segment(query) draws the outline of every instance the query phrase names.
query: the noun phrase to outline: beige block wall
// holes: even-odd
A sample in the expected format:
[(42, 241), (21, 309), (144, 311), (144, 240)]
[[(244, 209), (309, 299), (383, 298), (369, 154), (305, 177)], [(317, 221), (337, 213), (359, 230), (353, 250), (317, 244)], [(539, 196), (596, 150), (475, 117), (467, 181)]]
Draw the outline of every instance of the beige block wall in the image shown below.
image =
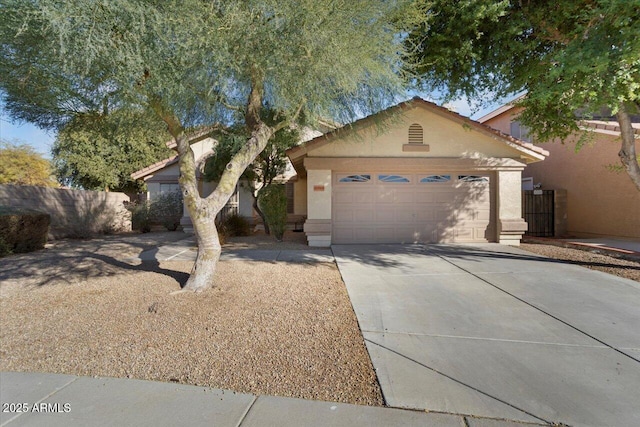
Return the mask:
[(124, 202), (129, 202), (130, 198), (125, 193), (76, 190), (28, 186), (0, 185), (0, 206), (23, 207), (50, 214), (51, 218), (50, 238), (61, 238), (81, 232), (99, 232), (106, 227), (114, 231), (131, 231), (130, 213), (124, 208)]

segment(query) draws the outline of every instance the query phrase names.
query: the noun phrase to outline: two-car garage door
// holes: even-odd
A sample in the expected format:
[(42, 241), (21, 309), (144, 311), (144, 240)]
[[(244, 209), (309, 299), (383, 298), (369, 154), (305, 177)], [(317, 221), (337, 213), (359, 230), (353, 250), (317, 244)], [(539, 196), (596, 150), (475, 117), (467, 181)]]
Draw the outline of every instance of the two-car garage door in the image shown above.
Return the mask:
[(388, 243), (483, 242), (495, 240), (494, 216), (491, 200), (493, 181), (490, 174), (480, 174), (476, 172), (450, 172), (436, 174), (368, 172), (364, 173), (333, 173), (332, 222), (332, 242), (337, 244), (360, 243)]

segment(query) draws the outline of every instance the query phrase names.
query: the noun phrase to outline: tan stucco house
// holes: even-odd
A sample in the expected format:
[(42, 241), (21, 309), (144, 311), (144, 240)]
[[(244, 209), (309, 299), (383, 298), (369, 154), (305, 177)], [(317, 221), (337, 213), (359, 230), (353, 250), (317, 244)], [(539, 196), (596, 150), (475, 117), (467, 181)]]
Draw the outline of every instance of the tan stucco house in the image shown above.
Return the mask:
[(331, 244), (441, 242), (497, 242), (517, 246), (528, 225), (522, 218), (521, 200), (521, 174), (528, 164), (543, 160), (548, 153), (544, 150), (419, 98), (406, 102), (313, 139), (286, 152), (298, 174), (294, 186), (294, 213), (307, 216), (304, 229), (310, 246), (327, 246)]
[[(562, 231), (565, 235), (575, 237), (615, 237), (640, 239), (640, 195), (627, 174), (622, 171), (612, 171), (611, 166), (620, 164), (618, 153), (620, 149), (620, 130), (617, 122), (605, 120), (586, 120), (579, 122), (582, 128), (592, 132), (592, 140), (576, 152), (575, 147), (578, 136), (568, 138), (564, 145), (557, 141), (543, 143), (537, 140), (549, 153), (549, 157), (543, 162), (529, 164), (523, 171), (523, 177), (527, 182), (543, 189), (556, 190), (566, 190), (566, 216)], [(521, 110), (508, 103), (477, 120), (501, 132), (529, 140), (525, 127), (520, 126), (517, 117)], [(640, 123), (633, 124), (638, 139), (640, 137)], [(636, 150), (640, 150), (640, 143), (636, 142)]]

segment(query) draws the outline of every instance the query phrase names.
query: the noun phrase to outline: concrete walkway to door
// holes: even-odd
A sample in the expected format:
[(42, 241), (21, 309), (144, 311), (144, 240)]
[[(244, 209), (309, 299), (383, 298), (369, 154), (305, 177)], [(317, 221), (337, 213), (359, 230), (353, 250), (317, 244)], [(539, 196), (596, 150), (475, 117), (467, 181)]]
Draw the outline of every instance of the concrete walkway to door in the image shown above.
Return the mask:
[(494, 244), (478, 245), (335, 245), (332, 249), (345, 282), (388, 406), (542, 423), (565, 423), (571, 425), (640, 425), (640, 283), (538, 256), (518, 249)]

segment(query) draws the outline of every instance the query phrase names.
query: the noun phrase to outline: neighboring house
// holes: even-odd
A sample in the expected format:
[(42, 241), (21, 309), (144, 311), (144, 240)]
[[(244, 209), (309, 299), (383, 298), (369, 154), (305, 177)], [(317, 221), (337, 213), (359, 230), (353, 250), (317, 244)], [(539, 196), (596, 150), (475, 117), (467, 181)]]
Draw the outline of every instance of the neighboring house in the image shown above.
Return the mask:
[[(583, 237), (594, 237), (605, 236), (640, 239), (640, 194), (625, 171), (613, 172), (611, 166), (620, 164), (618, 153), (621, 147), (620, 132), (617, 122), (602, 120), (585, 120), (580, 123), (583, 128), (593, 132), (593, 139), (576, 152), (575, 147), (578, 136), (570, 137), (563, 145), (558, 141), (544, 143), (542, 146), (550, 153), (548, 158), (543, 162), (528, 165), (522, 174), (526, 182), (542, 189), (557, 190), (566, 190), (566, 222), (563, 228), (566, 236)], [(477, 120), (502, 132), (528, 137), (526, 131), (516, 119), (520, 110), (509, 103)], [(640, 136), (640, 123), (634, 123), (635, 133)], [(640, 144), (636, 143), (636, 150), (640, 149)]]
[(414, 99), (318, 137), (291, 149), (287, 153), (298, 175), (294, 185), (294, 213), (307, 216), (304, 228), (310, 246), (328, 246), (332, 244), (373, 243), (497, 242), (517, 246), (527, 226), (522, 217), (521, 200), (521, 174), (527, 164), (544, 160), (547, 154), (545, 150), (502, 133), (419, 98)]

